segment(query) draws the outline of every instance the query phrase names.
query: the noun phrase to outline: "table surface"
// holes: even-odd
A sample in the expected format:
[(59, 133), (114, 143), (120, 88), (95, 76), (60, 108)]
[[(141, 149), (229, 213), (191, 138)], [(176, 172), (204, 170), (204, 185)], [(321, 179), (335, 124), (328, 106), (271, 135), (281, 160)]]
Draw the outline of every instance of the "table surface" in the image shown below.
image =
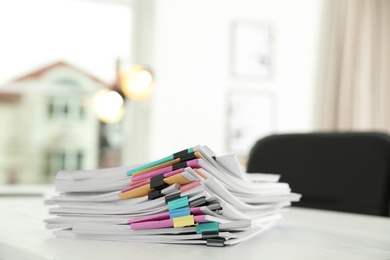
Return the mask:
[(298, 208), (294, 207), (283, 214), (283, 219), (274, 227), (257, 236), (237, 245), (219, 248), (196, 245), (173, 245), (142, 243), (95, 241), (61, 239), (55, 238), (50, 230), (46, 230), (42, 220), (47, 217), (48, 206), (43, 205), (43, 198), (1, 197), (0, 202), (0, 260), (7, 259), (27, 259), (31, 260), (40, 259), (70, 259), (74, 260), (85, 259), (193, 259), (279, 259), (390, 259), (390, 218)]

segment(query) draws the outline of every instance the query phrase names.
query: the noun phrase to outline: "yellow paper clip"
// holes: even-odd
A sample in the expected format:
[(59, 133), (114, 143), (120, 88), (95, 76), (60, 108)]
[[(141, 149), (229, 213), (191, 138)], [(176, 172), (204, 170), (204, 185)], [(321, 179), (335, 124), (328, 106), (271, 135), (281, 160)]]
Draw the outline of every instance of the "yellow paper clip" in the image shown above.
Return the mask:
[(187, 226), (191, 226), (195, 224), (194, 221), (194, 216), (192, 215), (188, 215), (190, 216), (186, 216), (174, 218), (173, 219), (174, 228), (178, 228)]

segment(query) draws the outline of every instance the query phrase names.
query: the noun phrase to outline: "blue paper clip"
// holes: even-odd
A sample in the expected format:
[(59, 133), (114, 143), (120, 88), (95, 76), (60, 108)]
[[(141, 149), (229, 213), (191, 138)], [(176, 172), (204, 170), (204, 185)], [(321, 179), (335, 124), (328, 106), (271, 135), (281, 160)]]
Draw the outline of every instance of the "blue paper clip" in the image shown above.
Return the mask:
[(184, 216), (187, 216), (191, 214), (190, 209), (189, 207), (184, 207), (186, 208), (181, 208), (172, 210), (168, 213), (170, 213), (170, 217), (171, 219)]

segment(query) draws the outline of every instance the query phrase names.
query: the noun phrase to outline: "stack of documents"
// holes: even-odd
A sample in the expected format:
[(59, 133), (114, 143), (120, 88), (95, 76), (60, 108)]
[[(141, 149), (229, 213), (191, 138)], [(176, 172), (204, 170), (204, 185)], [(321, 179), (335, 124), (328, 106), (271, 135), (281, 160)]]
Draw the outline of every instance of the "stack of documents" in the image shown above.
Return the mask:
[(57, 216), (46, 220), (46, 227), (54, 230), (55, 236), (63, 238), (159, 243), (200, 244), (211, 246), (219, 246), (232, 245), (243, 241), (273, 226), (281, 217), (281, 213), (293, 202), (299, 200), (300, 195), (292, 193), (287, 183), (279, 183), (279, 174), (247, 174), (242, 172), (235, 155), (218, 156), (206, 146), (202, 145), (187, 149), (153, 162), (130, 167), (122, 167), (94, 170), (60, 171), (56, 176), (55, 185), (57, 194), (45, 202), (50, 205), (50, 214)]

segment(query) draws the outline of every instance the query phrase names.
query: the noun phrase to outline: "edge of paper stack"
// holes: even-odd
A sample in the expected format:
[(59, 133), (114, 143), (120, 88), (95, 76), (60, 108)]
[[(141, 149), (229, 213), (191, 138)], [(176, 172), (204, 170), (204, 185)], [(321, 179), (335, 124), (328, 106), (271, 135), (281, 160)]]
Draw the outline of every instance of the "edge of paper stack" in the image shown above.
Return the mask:
[(241, 171), (235, 155), (218, 156), (206, 146), (202, 145), (187, 149), (153, 162), (136, 166), (91, 170), (61, 171), (57, 174), (55, 181), (56, 195), (44, 202), (50, 206), (49, 213), (56, 216), (45, 220), (46, 227), (53, 230), (55, 236), (63, 238), (116, 241), (127, 241), (156, 243), (201, 244), (212, 246), (221, 246), (237, 244), (273, 226), (281, 217), (281, 213), (295, 201), (299, 201), (301, 194), (292, 193), (288, 184), (278, 182), (280, 176), (276, 174), (246, 174)]

